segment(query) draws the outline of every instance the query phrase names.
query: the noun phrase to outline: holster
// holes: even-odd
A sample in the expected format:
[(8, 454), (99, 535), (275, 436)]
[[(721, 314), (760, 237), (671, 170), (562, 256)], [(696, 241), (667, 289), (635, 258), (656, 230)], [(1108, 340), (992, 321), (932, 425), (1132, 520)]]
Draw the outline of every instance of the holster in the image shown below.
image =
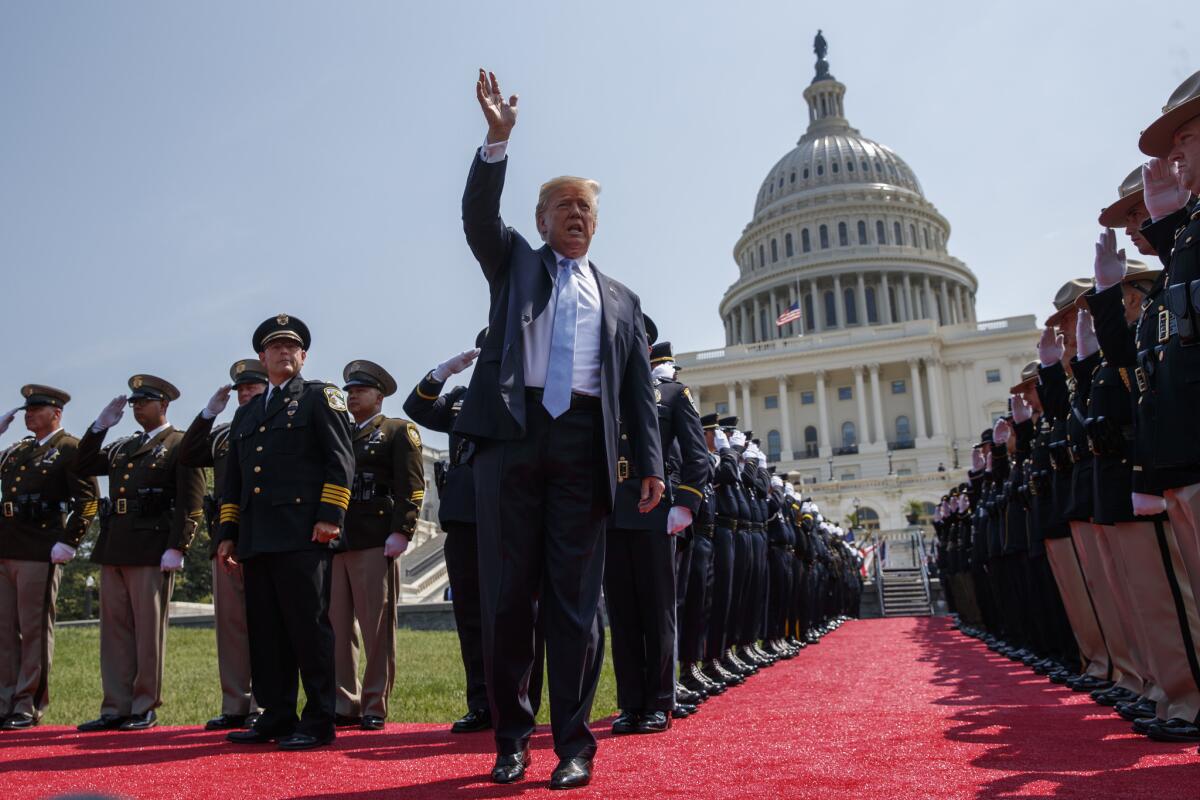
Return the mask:
[(1160, 315), (1158, 338), (1159, 343), (1165, 343), (1174, 332), (1178, 335), (1181, 346), (1190, 346), (1197, 342), (1197, 326), (1196, 321), (1200, 312), (1200, 280), (1186, 283), (1179, 283), (1168, 286), (1165, 293), (1165, 304), (1171, 317), (1164, 318)]

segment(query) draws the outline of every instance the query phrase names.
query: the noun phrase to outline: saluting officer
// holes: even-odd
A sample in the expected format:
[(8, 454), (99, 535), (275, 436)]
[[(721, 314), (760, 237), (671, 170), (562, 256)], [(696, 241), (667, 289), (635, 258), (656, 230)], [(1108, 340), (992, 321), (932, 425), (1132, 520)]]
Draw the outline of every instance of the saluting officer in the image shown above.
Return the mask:
[[(421, 438), (415, 424), (405, 419), (386, 417), (382, 412), (383, 399), (395, 393), (398, 384), (382, 366), (362, 358), (348, 363), (343, 371), (349, 409), (355, 423), (353, 437), (355, 474), (345, 528), (346, 549), (333, 557), (331, 613), (335, 637), (337, 674), (337, 713), (339, 724), (359, 724), (363, 730), (382, 730), (387, 716), (388, 697), (395, 679), (395, 636), (399, 581), (399, 559), (413, 537), (425, 491)], [(359, 634), (367, 659), (361, 687), (358, 676)]]
[[(329, 616), (332, 558), (340, 538), (350, 498), (355, 463), (345, 397), (339, 387), (319, 381), (306, 381), (300, 374), (311, 340), (308, 327), (298, 319), (283, 313), (258, 325), (251, 342), (267, 370), (269, 385), (261, 401), (255, 399), (237, 410), (230, 428), (231, 451), (221, 495), (218, 557), (229, 570), (241, 562), (244, 578), (253, 688), (264, 710), (249, 730), (234, 730), (225, 737), (231, 742), (249, 744), (276, 741), (282, 750), (302, 750), (320, 746), (333, 741), (336, 699), (334, 635)], [(306, 705), (297, 719), (297, 670), (305, 687)]]
[(731, 611), (735, 581), (735, 538), (737, 534), (739, 510), (733, 487), (738, 481), (737, 457), (722, 426), (736, 427), (737, 417), (721, 419), (715, 413), (701, 419), (712, 465), (712, 487), (715, 499), (715, 512), (713, 538), (713, 582), (711, 607), (705, 639), (703, 675), (712, 682), (726, 686), (738, 685), (745, 680), (743, 676), (727, 669), (723, 662), (728, 644), (732, 642), (732, 629)]
[[(26, 427), (32, 434), (0, 453), (0, 636), (0, 718), (0, 730), (22, 730), (37, 725), (49, 704), (49, 677), (53, 655), (55, 607), (62, 565), (72, 558), (98, 508), (96, 481), (75, 473), (74, 465), (78, 439), (61, 429), (62, 409), (71, 398), (66, 392), (49, 386), (27, 385), (21, 389)], [(19, 407), (0, 419), (0, 436), (7, 430)]]
[(243, 727), (257, 710), (252, 691), (250, 660), (246, 618), (244, 580), (240, 569), (225, 569), (217, 558), (218, 490), (224, 483), (231, 444), (229, 422), (214, 426), (215, 419), (226, 407), (232, 390), (236, 390), (239, 408), (265, 392), (267, 384), (266, 367), (257, 359), (242, 359), (230, 367), (230, 383), (218, 389), (187, 430), (180, 445), (180, 459), (187, 466), (213, 468), (213, 493), (205, 497), (205, 512), (209, 533), (218, 670), (222, 693), (221, 714), (205, 723), (206, 730), (223, 730)]
[[(109, 499), (101, 511), (101, 530), (90, 560), (102, 565), (100, 588), (100, 650), (103, 699), (100, 718), (80, 725), (79, 731), (140, 730), (157, 725), (155, 708), (160, 707), (167, 621), (174, 574), (180, 568), (203, 514), (204, 471), (186, 466), (179, 459), (183, 433), (167, 421), (168, 406), (181, 395), (171, 383), (151, 375), (139, 374), (129, 378), (130, 395), (119, 395), (105, 407), (78, 445), (76, 471), (84, 475), (108, 475)], [(128, 401), (143, 432), (103, 446), (107, 431), (120, 421)]]

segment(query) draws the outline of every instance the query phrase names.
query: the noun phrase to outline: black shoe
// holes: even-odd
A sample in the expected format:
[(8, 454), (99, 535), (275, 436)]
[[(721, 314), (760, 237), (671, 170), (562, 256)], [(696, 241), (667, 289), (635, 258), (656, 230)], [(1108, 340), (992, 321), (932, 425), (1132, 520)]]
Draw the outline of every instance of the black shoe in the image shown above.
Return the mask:
[(659, 733), (667, 731), (671, 726), (671, 716), (663, 711), (648, 711), (639, 715), (637, 719), (636, 732), (640, 734)]
[(334, 723), (335, 727), (356, 727), (361, 725), (363, 717), (350, 715), (336, 714)]
[(304, 733), (294, 733), (278, 740), (278, 750), (296, 751), (312, 749), (333, 743), (335, 735), (332, 730), (328, 734), (321, 736), (316, 736)]
[(1111, 707), (1115, 706), (1119, 702), (1136, 702), (1139, 697), (1131, 691), (1119, 686), (1115, 686), (1107, 690), (1095, 690), (1089, 694), (1094, 701), (1101, 705)]
[(613, 735), (628, 735), (636, 732), (637, 724), (639, 716), (638, 712), (632, 711), (621, 710), (612, 723), (612, 731)]
[(701, 671), (698, 664), (692, 663), (686, 668), (682, 682), (687, 688), (710, 697), (723, 693), (725, 689), (724, 684), (712, 680)]
[(155, 727), (157, 723), (156, 713), (152, 710), (143, 714), (130, 716), (117, 728), (121, 731), (131, 731), (146, 730)]
[(0, 730), (24, 730), (32, 728), (38, 725), (39, 721), (33, 715), (23, 712), (19, 712), (9, 715), (0, 725)]
[(283, 734), (273, 733), (267, 732), (254, 727), (232, 731), (225, 736), (226, 740), (235, 744), (266, 744), (291, 735), (291, 732)]
[(490, 775), (490, 779), (493, 783), (504, 784), (510, 784), (522, 779), (531, 762), (531, 756), (527, 745), (520, 753), (498, 755)]
[(1148, 734), (1151, 739), (1162, 742), (1174, 742), (1191, 743), (1200, 742), (1200, 727), (1182, 718), (1172, 718), (1163, 722), (1156, 721), (1148, 726)]
[(548, 787), (553, 790), (578, 788), (585, 786), (590, 782), (592, 763), (591, 759), (580, 757), (561, 760), (553, 772)]
[(384, 729), (385, 725), (385, 718), (373, 715), (364, 715), (361, 724), (361, 729), (367, 731), (379, 731)]
[(1133, 720), (1132, 728), (1133, 732), (1148, 736), (1151, 726), (1158, 724), (1165, 724), (1166, 720), (1159, 719), (1153, 716), (1141, 718)]
[(1132, 722), (1140, 719), (1144, 719), (1148, 718), (1153, 719), (1156, 717), (1157, 707), (1156, 703), (1145, 698), (1141, 698), (1132, 702), (1118, 702), (1114, 707), (1117, 714), (1127, 721)]
[(243, 727), (246, 728), (251, 728), (257, 724), (262, 715), (261, 712), (254, 712), (246, 717)]
[(1107, 681), (1084, 674), (1075, 680), (1067, 682), (1067, 686), (1077, 693), (1090, 692), (1097, 689), (1102, 690), (1110, 689), (1114, 685), (1111, 681)]
[(698, 708), (696, 706), (679, 703), (676, 703), (671, 712), (671, 716), (676, 719), (682, 719), (697, 713)]
[(690, 690), (676, 682), (675, 687), (675, 694), (677, 702), (687, 705), (697, 705), (703, 701), (704, 697), (696, 692)]
[(246, 726), (247, 717), (243, 715), (220, 714), (218, 717), (211, 719), (205, 724), (204, 729), (210, 731), (236, 729), (240, 729)]
[(469, 710), (463, 717), (453, 723), (451, 727), (451, 733), (459, 734), (477, 732), (492, 728), (490, 708)]
[(127, 718), (115, 715), (103, 715), (99, 718), (82, 724), (76, 727), (79, 732), (95, 732), (117, 730), (125, 721)]
[(701, 671), (703, 675), (712, 681), (727, 688), (739, 684), (742, 679), (730, 672), (720, 665), (716, 660), (705, 665)]

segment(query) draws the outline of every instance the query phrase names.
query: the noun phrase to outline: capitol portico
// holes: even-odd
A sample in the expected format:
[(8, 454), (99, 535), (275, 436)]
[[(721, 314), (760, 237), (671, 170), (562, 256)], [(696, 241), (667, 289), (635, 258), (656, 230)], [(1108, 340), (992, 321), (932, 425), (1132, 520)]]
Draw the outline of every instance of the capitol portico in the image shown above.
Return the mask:
[[(757, 194), (753, 215), (733, 249), (739, 273), (718, 307), (727, 343), (723, 349), (679, 354), (677, 361), (702, 413), (737, 414), (742, 428), (752, 430), (778, 471), (790, 473), (838, 522), (858, 510), (886, 529), (903, 527), (905, 503), (932, 503), (961, 478), (980, 431), (1005, 412), (1009, 387), (1018, 382), (1022, 366), (1033, 358), (1038, 329), (1033, 315), (981, 322), (975, 316), (976, 276), (946, 250), (951, 225), (926, 198), (913, 171), (895, 152), (852, 129), (845, 116), (845, 86), (833, 77), (820, 51), (816, 77), (804, 92), (809, 118), (805, 135), (769, 171)], [(795, 305), (800, 317), (779, 327), (775, 320)]]

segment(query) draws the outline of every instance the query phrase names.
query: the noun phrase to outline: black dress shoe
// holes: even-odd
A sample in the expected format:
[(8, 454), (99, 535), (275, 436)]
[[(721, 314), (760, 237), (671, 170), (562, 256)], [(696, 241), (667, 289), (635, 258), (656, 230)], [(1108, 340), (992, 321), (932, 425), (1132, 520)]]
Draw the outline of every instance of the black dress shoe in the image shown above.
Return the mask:
[(1141, 718), (1133, 720), (1132, 728), (1133, 732), (1148, 736), (1151, 726), (1164, 723), (1167, 721), (1151, 716), (1149, 717)]
[(257, 724), (262, 715), (261, 712), (254, 712), (246, 717), (243, 727), (248, 728), (252, 727)]
[(331, 730), (327, 735), (319, 736), (298, 732), (278, 740), (278, 746), (279, 750), (295, 751), (312, 749), (330, 744), (334, 738), (334, 734)]
[(79, 732), (94, 732), (116, 730), (125, 722), (125, 717), (114, 715), (103, 715), (99, 718), (82, 724), (76, 727)]
[(1200, 727), (1182, 718), (1172, 718), (1163, 722), (1156, 721), (1148, 726), (1148, 734), (1151, 739), (1162, 742), (1174, 742), (1191, 743), (1200, 742)]
[(492, 728), (490, 709), (484, 708), (471, 710), (461, 718), (453, 723), (451, 727), (451, 733), (468, 733), (486, 730)]
[(637, 712), (622, 710), (614, 720), (612, 726), (612, 733), (615, 735), (624, 735), (631, 734), (636, 732), (638, 720), (639, 716)]
[(39, 721), (30, 714), (23, 712), (20, 712), (9, 715), (0, 725), (0, 730), (25, 730), (35, 727)]
[(117, 728), (121, 731), (133, 731), (146, 730), (155, 727), (157, 723), (156, 713), (152, 710), (143, 714), (130, 716)]
[(592, 763), (591, 759), (578, 757), (561, 760), (553, 772), (548, 787), (553, 790), (578, 788), (585, 786), (590, 782)]
[(671, 716), (663, 711), (648, 711), (639, 715), (637, 720), (636, 727), (637, 733), (642, 734), (659, 733), (667, 731), (671, 726)]
[(247, 719), (244, 715), (221, 714), (217, 717), (209, 720), (205, 725), (205, 730), (211, 731), (220, 730), (239, 729), (245, 727)]
[(528, 746), (520, 752), (512, 754), (498, 755), (490, 775), (491, 782), (501, 784), (510, 784), (522, 779), (531, 762), (531, 758)]
[(675, 694), (677, 702), (687, 705), (697, 705), (705, 699), (699, 694), (686, 688), (678, 683), (675, 683)]
[(225, 737), (227, 741), (237, 744), (263, 744), (272, 742), (283, 737), (290, 736), (291, 732), (283, 734), (273, 733), (261, 730), (257, 728), (251, 727), (251, 728), (232, 731)]
[(698, 709), (697, 706), (678, 703), (672, 708), (671, 716), (676, 719), (683, 719), (696, 713)]
[(362, 717), (350, 715), (336, 714), (334, 723), (336, 727), (353, 727), (360, 726), (362, 721)]
[(1145, 698), (1140, 698), (1133, 702), (1119, 702), (1114, 707), (1115, 711), (1124, 719), (1131, 722), (1141, 719), (1149, 718), (1153, 719), (1156, 717), (1157, 709), (1156, 703)]
[(385, 718), (373, 715), (364, 715), (361, 724), (361, 729), (367, 731), (376, 731), (383, 730), (385, 726)]

